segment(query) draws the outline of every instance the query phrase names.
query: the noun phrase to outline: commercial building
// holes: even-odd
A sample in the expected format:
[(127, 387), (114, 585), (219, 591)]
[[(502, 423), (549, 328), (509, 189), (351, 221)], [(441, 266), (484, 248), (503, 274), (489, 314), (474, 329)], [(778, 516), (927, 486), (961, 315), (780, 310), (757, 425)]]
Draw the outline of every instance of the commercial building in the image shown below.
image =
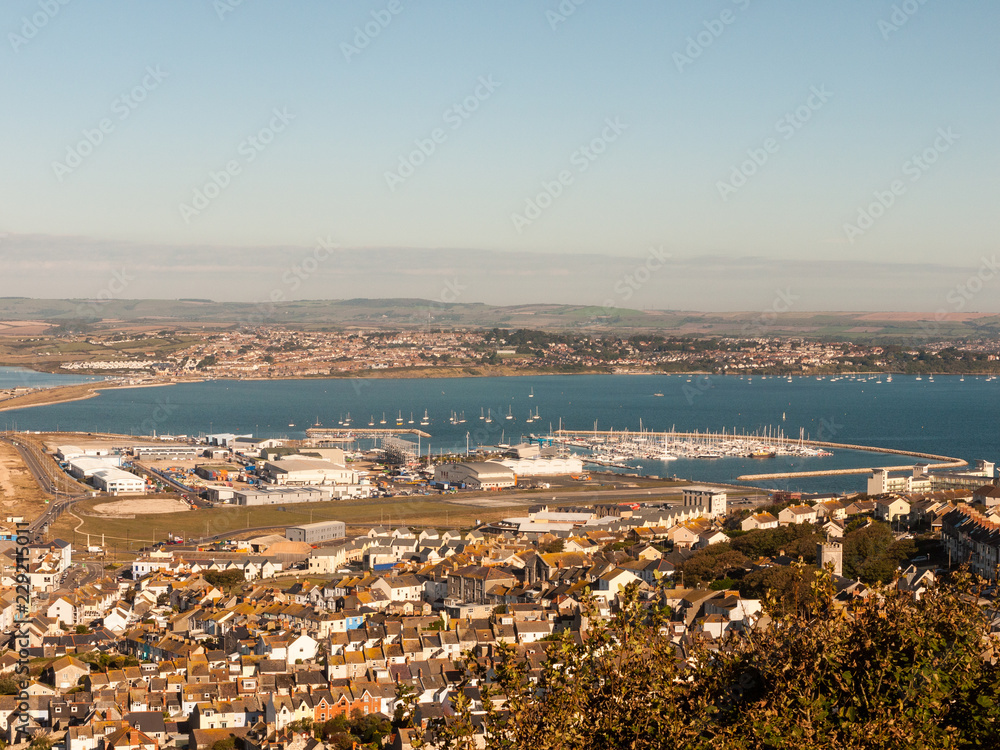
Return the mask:
[(913, 472), (903, 475), (891, 475), (887, 469), (876, 469), (868, 479), (866, 491), (868, 495), (878, 495), (892, 493), (931, 492), (932, 487), (930, 478), (923, 473), (923, 465), (914, 466)]
[(686, 509), (701, 506), (704, 514), (712, 518), (724, 516), (727, 512), (727, 493), (717, 488), (705, 486), (690, 486), (683, 489), (683, 505)]
[(255, 506), (278, 505), (315, 502), (330, 500), (331, 494), (328, 489), (309, 487), (276, 487), (267, 489), (240, 491), (235, 491), (232, 500), (233, 504), (244, 506)]
[(95, 488), (113, 495), (126, 494), (145, 494), (145, 480), (129, 472), (116, 468), (104, 468), (93, 471), (92, 478)]
[(926, 464), (921, 463), (914, 466), (911, 473), (903, 475), (891, 475), (887, 469), (876, 469), (867, 481), (867, 495), (894, 493), (902, 494), (959, 488), (976, 489), (995, 476), (995, 464), (981, 459), (976, 461), (974, 467), (961, 471), (929, 470)]
[(324, 521), (314, 523), (304, 524), (286, 528), (285, 537), (290, 541), (304, 542), (315, 545), (332, 540), (346, 538), (346, 523), (339, 521)]
[(462, 484), (471, 489), (500, 489), (514, 486), (516, 480), (514, 471), (506, 466), (496, 462), (470, 462), (466, 463), (452, 463), (435, 466), (434, 481), (457, 485)]

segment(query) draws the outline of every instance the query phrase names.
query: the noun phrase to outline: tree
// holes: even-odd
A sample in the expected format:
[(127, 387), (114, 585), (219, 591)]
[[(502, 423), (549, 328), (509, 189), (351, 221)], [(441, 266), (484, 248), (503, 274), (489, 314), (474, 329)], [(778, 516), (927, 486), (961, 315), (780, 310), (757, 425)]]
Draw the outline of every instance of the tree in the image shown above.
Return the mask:
[(13, 673), (6, 673), (1, 675), (0, 676), (0, 695), (17, 695), (19, 692), (19, 681)]
[(211, 585), (230, 591), (238, 585), (245, 582), (245, 576), (243, 571), (238, 569), (231, 569), (223, 571), (209, 571), (203, 574), (205, 581)]
[[(499, 644), (493, 661), (467, 660), (469, 670), (481, 683), (487, 716), (487, 747), (514, 750), (652, 748), (710, 748), (714, 750), (888, 748), (995, 747), (1000, 715), (1000, 664), (991, 658), (1000, 642), (990, 631), (990, 618), (978, 605), (984, 583), (961, 571), (951, 582), (930, 587), (919, 600), (893, 586), (873, 585), (870, 596), (847, 607), (835, 598), (832, 574), (799, 566), (790, 569), (811, 592), (801, 605), (782, 611), (772, 596), (765, 601), (771, 623), (717, 643), (695, 641), (680, 660), (660, 611), (641, 601), (635, 584), (624, 589), (621, 608), (608, 622), (597, 621), (577, 640), (566, 632), (547, 644), (546, 659), (538, 666), (507, 644)], [(457, 703), (449, 731), (422, 737), (441, 746), (462, 747), (473, 731), (465, 721), (466, 709)], [(504, 699), (503, 707), (494, 707), (493, 697)], [(593, 603), (585, 603), (585, 612), (594, 615)]]
[(730, 542), (719, 542), (696, 552), (689, 558), (677, 566), (674, 577), (680, 579), (682, 573), (685, 585), (707, 584), (717, 579), (727, 577), (732, 573), (741, 572), (750, 565), (748, 558), (740, 552), (733, 549)]
[(900, 563), (916, 553), (916, 544), (911, 540), (895, 540), (889, 524), (881, 522), (874, 522), (845, 535), (843, 560), (845, 576), (859, 579), (867, 583), (886, 583), (892, 580)]

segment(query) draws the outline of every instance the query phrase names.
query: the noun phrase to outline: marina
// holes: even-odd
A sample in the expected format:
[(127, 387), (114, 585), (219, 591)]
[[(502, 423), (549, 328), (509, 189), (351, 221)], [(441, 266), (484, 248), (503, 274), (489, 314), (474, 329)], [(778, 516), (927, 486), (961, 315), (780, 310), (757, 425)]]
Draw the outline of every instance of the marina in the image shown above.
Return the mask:
[[(834, 491), (863, 485), (835, 472), (893, 466), (906, 461), (940, 461), (932, 456), (955, 456), (968, 461), (992, 456), (1000, 402), (995, 398), (997, 382), (990, 377), (935, 376), (935, 383), (897, 374), (878, 383), (878, 377), (796, 378), (721, 376), (691, 379), (675, 375), (561, 375), (531, 378), (516, 377), (347, 381), (331, 379), (259, 381), (210, 380), (155, 388), (103, 391), (94, 399), (9, 411), (2, 417), (7, 426), (25, 429), (96, 431), (141, 435), (197, 435), (225, 425), (228, 431), (264, 438), (317, 438), (349, 442), (393, 436), (432, 443), (434, 455), (464, 454), (465, 450), (528, 442), (533, 435), (567, 442), (559, 445), (610, 471), (680, 477), (706, 482), (758, 482), (803, 491)], [(429, 425), (419, 425), (426, 411)]]

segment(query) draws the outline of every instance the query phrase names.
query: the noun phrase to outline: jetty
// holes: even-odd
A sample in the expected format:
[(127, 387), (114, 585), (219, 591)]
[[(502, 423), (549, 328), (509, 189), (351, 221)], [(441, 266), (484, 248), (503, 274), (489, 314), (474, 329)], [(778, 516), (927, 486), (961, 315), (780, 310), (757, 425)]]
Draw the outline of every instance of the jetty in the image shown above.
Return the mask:
[[(647, 447), (654, 445), (670, 446), (679, 441), (690, 441), (704, 449), (719, 448), (721, 452), (696, 455), (690, 457), (747, 457), (747, 451), (760, 450), (773, 450), (780, 454), (824, 455), (823, 449), (837, 449), (898, 455), (928, 462), (927, 469), (932, 470), (956, 468), (969, 465), (964, 459), (917, 451), (809, 439), (801, 435), (794, 439), (780, 434), (754, 434), (660, 431), (645, 430), (638, 432), (623, 430), (569, 430), (561, 428), (542, 438), (569, 445), (585, 443), (590, 447), (620, 447), (638, 444)], [(737, 477), (737, 481), (759, 481), (788, 478), (799, 478), (864, 474), (880, 469), (891, 471), (911, 470), (914, 464), (895, 466), (857, 467), (858, 468), (745, 474)]]
[(351, 440), (361, 438), (374, 438), (393, 437), (399, 435), (409, 434), (424, 438), (433, 437), (428, 433), (419, 429), (409, 428), (373, 428), (369, 427), (361, 428), (339, 428), (311, 427), (306, 429), (307, 437), (314, 438), (336, 440)]

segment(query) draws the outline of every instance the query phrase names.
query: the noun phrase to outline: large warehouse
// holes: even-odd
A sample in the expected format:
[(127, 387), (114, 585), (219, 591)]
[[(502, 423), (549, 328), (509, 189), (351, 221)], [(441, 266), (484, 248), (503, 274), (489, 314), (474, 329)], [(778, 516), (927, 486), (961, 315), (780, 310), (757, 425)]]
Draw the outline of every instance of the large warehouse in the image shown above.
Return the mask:
[(331, 499), (330, 490), (313, 487), (277, 487), (257, 490), (235, 491), (231, 502), (236, 505), (245, 506), (280, 505), (296, 503), (323, 502)]
[(272, 483), (280, 485), (320, 485), (343, 484), (359, 484), (359, 477), (357, 472), (343, 465), (322, 459), (298, 456), (280, 459), (265, 462), (262, 472), (263, 476)]
[(102, 457), (88, 456), (71, 457), (67, 462), (67, 470), (74, 477), (78, 479), (87, 479), (92, 477), (97, 471), (121, 467), (121, 461), (119, 456), (106, 456)]
[(113, 495), (126, 494), (144, 494), (146, 486), (144, 480), (136, 475), (118, 468), (104, 468), (93, 471), (92, 478), (94, 486), (98, 489)]
[(286, 537), (289, 541), (304, 542), (315, 545), (332, 540), (346, 538), (346, 523), (339, 521), (324, 521), (295, 526), (286, 528)]
[(516, 478), (513, 470), (499, 463), (489, 462), (470, 462), (466, 463), (453, 463), (440, 465), (435, 467), (435, 481), (456, 485), (462, 484), (471, 489), (497, 489), (515, 486)]
[(500, 463), (511, 470), (518, 476), (556, 475), (563, 474), (580, 474), (583, 469), (583, 461), (576, 456), (566, 457), (503, 459)]

